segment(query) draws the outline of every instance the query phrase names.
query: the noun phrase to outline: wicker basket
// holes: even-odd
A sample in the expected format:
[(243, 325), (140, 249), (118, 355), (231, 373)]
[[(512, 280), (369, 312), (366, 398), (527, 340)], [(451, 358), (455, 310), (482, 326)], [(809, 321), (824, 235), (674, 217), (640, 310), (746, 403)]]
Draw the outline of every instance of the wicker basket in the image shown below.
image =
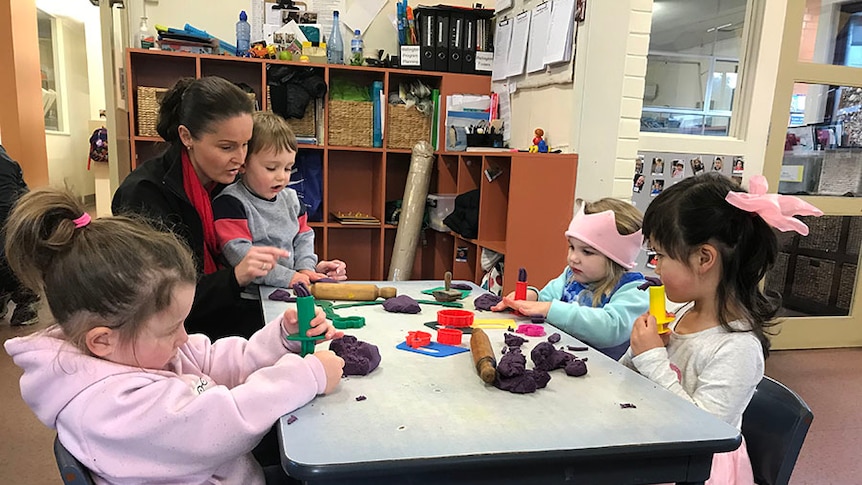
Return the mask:
[(137, 91), (137, 110), (138, 132), (138, 136), (159, 136), (156, 129), (160, 105), (162, 99), (168, 88), (161, 88), (138, 86)]
[(389, 108), (388, 132), (387, 136), (388, 140), (387, 144), (388, 148), (405, 149), (412, 149), (417, 142), (423, 140), (430, 141), (431, 118), (422, 114), (413, 106), (409, 107), (399, 104), (391, 104)]
[(371, 147), (373, 143), (373, 103), (369, 102), (338, 100), (329, 100), (329, 138), (327, 145), (346, 146)]
[[(293, 118), (285, 118), (288, 124), (291, 128), (296, 136), (311, 137), (317, 137), (315, 111), (316, 101), (312, 99), (307, 106), (303, 117), (299, 119)], [(267, 111), (273, 112), (271, 98), (270, 87), (266, 86), (267, 105)]]

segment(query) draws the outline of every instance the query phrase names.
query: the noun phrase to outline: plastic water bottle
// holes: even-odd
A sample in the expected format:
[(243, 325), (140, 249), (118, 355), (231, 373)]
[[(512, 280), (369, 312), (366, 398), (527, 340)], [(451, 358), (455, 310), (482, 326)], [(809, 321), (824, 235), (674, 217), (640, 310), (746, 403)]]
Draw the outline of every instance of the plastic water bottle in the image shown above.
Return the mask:
[(327, 53), (327, 62), (331, 64), (343, 64), (344, 62), (343, 40), (342, 39), (338, 11), (333, 11), (333, 18), (332, 29), (326, 45)]
[(351, 41), (351, 56), (350, 65), (355, 66), (361, 66), (363, 63), (363, 42), (360, 31), (361, 30), (357, 29), (354, 31), (354, 35)]
[(239, 20), (236, 24), (236, 57), (249, 57), (250, 41), (250, 25), (247, 20), (247, 15), (245, 11), (240, 11)]

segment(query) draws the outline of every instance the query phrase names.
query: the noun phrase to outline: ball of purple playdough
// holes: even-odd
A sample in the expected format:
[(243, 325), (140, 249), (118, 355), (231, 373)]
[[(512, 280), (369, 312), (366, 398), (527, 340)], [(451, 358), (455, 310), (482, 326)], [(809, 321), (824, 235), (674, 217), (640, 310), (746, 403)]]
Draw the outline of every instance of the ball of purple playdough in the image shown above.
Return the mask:
[(330, 348), (335, 354), (344, 359), (345, 363), (343, 370), (343, 375), (367, 375), (379, 365), (381, 357), (377, 346), (366, 342), (358, 341), (355, 336), (346, 335), (342, 338), (333, 340), (330, 344)]

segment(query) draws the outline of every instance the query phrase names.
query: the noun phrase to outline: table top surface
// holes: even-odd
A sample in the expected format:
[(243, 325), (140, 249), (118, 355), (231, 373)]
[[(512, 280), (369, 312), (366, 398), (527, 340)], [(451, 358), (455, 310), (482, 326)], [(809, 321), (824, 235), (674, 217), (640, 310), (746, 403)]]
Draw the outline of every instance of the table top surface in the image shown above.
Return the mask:
[[(375, 462), (396, 462), (406, 466), (416, 460), (484, 461), (539, 456), (577, 457), (635, 454), (667, 454), (710, 453), (736, 449), (741, 432), (593, 349), (572, 353), (587, 360), (588, 373), (581, 377), (568, 377), (562, 369), (553, 371), (547, 387), (530, 394), (513, 394), (483, 383), (477, 375), (470, 352), (438, 358), (397, 349), (411, 330), (429, 331), (436, 342), (436, 332), (423, 324), (435, 320), (439, 306), (421, 305), (422, 311), (416, 315), (388, 313), (380, 305), (338, 309), (339, 316), (361, 315), (367, 319), (365, 327), (344, 332), (377, 346), (382, 357), (379, 367), (367, 376), (346, 376), (334, 392), (316, 399), (290, 414), (298, 418), (288, 425), (286, 415), (280, 421), (286, 463), (293, 471), (307, 469), (320, 470), (341, 465), (373, 467)], [(555, 347), (585, 344), (546, 323), (546, 337), (528, 337), (521, 349), (527, 357), (527, 369), (534, 367), (529, 351), (556, 331), (563, 338)], [(393, 286), (416, 299), (431, 299), (420, 290), (441, 286), (441, 281), (409, 281), (405, 282), (373, 282), (379, 286)], [(259, 288), (266, 319), (271, 320), (293, 304), (267, 299), (274, 287)], [(498, 360), (502, 354), (505, 329), (486, 329)], [(476, 319), (514, 319), (516, 324), (529, 322), (510, 313), (476, 312)], [(465, 309), (473, 310), (473, 299), (485, 292), (474, 285), (474, 291), (462, 301)], [(469, 335), (464, 335), (461, 346), (469, 349)], [(620, 403), (633, 403), (636, 408), (621, 408)]]

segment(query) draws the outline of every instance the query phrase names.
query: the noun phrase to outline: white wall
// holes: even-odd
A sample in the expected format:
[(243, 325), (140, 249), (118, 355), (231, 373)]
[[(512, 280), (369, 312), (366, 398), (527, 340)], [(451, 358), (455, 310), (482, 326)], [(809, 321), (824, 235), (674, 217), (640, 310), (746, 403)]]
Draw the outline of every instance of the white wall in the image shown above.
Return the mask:
[[(250, 0), (146, 0), (145, 8), (150, 28), (159, 23), (168, 27), (181, 28), (187, 23), (210, 34), (228, 43), (234, 44), (236, 40), (236, 31), (235, 27), (240, 10), (250, 11)], [(383, 48), (389, 55), (398, 53), (397, 32), (392, 26), (388, 17), (396, 11), (396, 0), (389, 0), (363, 35), (364, 45), (366, 54)], [(143, 12), (144, 0), (126, 0), (125, 4), (129, 14), (130, 24), (130, 35), (135, 35)], [(343, 25), (342, 36), (345, 46), (345, 53), (350, 51), (349, 43), (352, 36), (352, 31), (348, 32), (347, 27)], [(464, 6), (471, 6), (474, 2), (470, 0), (445, 0), (444, 4)], [(342, 16), (352, 4), (364, 0), (342, 0)], [(428, 6), (438, 2), (427, 2)], [(325, 36), (329, 37), (329, 32), (325, 32)], [(414, 2), (413, 7), (420, 4)]]

